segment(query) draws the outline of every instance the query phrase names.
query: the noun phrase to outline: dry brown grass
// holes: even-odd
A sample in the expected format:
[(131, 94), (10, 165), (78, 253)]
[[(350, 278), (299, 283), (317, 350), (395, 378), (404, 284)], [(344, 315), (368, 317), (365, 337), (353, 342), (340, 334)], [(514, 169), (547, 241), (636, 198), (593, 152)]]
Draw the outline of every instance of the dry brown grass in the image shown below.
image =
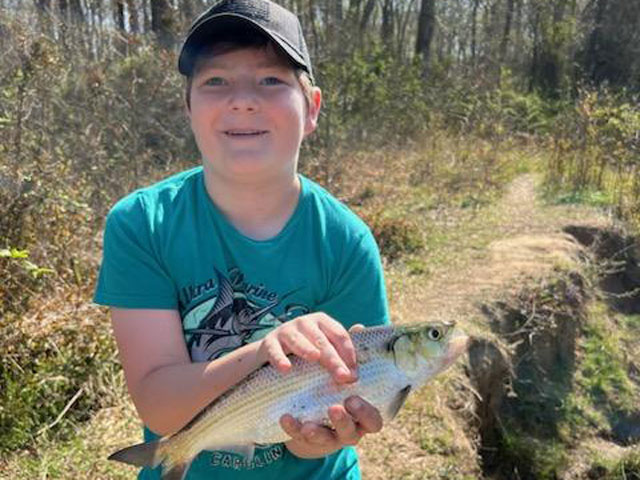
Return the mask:
[[(581, 247), (560, 231), (568, 223), (603, 227), (611, 224), (611, 220), (594, 209), (572, 206), (550, 206), (542, 204), (535, 194), (537, 177), (533, 174), (518, 175), (503, 193), (497, 188), (491, 192), (498, 201), (484, 200), (472, 208), (462, 207), (459, 199), (480, 194), (467, 178), (436, 171), (443, 168), (440, 162), (428, 167), (429, 151), (409, 149), (405, 152), (380, 152), (354, 155), (345, 162), (337, 187), (340, 196), (362, 213), (384, 210), (397, 218), (411, 218), (419, 228), (426, 245), (422, 251), (385, 265), (390, 305), (394, 322), (410, 323), (432, 319), (456, 320), (467, 332), (479, 337), (493, 338), (479, 307), (483, 304), (510, 294), (526, 283), (549, 274), (559, 265), (573, 264), (584, 254)], [(377, 435), (365, 438), (359, 447), (365, 478), (375, 480), (436, 478), (469, 479), (482, 477), (477, 451), (479, 443), (474, 407), (477, 396), (465, 372), (469, 367), (467, 358), (421, 391), (412, 396), (396, 420)], [(63, 444), (42, 442), (35, 451), (27, 451), (0, 461), (0, 471), (14, 479), (41, 478), (85, 478), (87, 473), (98, 479), (130, 478), (132, 469), (111, 464), (104, 459), (114, 449), (140, 439), (140, 426), (121, 379), (112, 383), (114, 406), (102, 410), (86, 424), (79, 426), (77, 438)], [(74, 323), (81, 327), (83, 322), (107, 321), (104, 312), (88, 305), (89, 289), (74, 293), (72, 288), (62, 288), (41, 303), (24, 318), (25, 328), (46, 329), (59, 322)], [(463, 149), (455, 139), (441, 137), (431, 151), (450, 158), (449, 165), (456, 165)], [(523, 154), (514, 146), (506, 146), (501, 150), (484, 146), (486, 157), (501, 165)], [(436, 185), (465, 184), (447, 198), (438, 198), (449, 193)], [(416, 171), (423, 177), (416, 181)]]

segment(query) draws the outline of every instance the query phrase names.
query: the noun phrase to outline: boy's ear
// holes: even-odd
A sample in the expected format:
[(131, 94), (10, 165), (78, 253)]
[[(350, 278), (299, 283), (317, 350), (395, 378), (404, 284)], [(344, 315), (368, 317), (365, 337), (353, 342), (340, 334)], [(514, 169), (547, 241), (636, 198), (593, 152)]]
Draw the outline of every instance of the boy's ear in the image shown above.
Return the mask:
[(187, 101), (186, 95), (183, 95), (182, 99), (183, 101), (183, 108), (186, 116), (190, 121), (191, 116), (191, 112), (190, 107)]
[(304, 131), (304, 135), (305, 137), (312, 133), (317, 127), (318, 119), (322, 103), (322, 94), (320, 88), (316, 87), (312, 87), (311, 100), (308, 105), (305, 122)]

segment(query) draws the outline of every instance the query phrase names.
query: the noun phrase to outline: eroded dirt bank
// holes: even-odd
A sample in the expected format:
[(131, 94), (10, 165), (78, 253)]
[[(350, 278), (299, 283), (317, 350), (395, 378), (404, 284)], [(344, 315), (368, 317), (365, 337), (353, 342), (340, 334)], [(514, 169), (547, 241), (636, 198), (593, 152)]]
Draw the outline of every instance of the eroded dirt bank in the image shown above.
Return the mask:
[[(402, 298), (399, 322), (412, 322), (415, 318), (454, 319), (475, 336), (467, 357), (447, 378), (440, 379), (411, 400), (398, 419), (377, 438), (366, 439), (361, 449), (366, 478), (470, 478), (523, 479), (637, 478), (638, 472), (626, 459), (640, 449), (640, 380), (637, 357), (640, 350), (640, 256), (637, 242), (610, 219), (589, 208), (543, 205), (536, 199), (533, 176), (527, 175), (517, 178), (484, 227), (497, 230), (496, 239), (479, 252), (467, 252), (469, 260), (455, 270), (436, 271), (425, 285), (406, 285), (415, 294)], [(612, 476), (615, 469), (625, 476)], [(422, 308), (416, 317), (416, 304)]]

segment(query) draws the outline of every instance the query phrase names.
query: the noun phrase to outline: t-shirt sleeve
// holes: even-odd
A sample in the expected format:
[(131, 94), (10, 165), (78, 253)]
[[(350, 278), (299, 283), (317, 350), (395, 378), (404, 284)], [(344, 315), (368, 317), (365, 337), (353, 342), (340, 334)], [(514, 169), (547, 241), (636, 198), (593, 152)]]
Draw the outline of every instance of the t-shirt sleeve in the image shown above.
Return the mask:
[(103, 257), (95, 291), (94, 302), (99, 304), (124, 308), (143, 308), (176, 309), (178, 305), (175, 285), (171, 278), (163, 267), (157, 248), (155, 248), (150, 226), (150, 222), (141, 200), (131, 196), (115, 205), (107, 217), (104, 234)]
[(366, 229), (359, 239), (350, 246), (345, 249), (341, 259), (337, 263), (339, 267), (338, 273), (330, 288), (328, 298), (318, 306), (318, 310), (326, 313), (342, 323), (347, 329), (358, 323), (367, 326), (381, 325), (390, 323), (383, 270), (377, 245), (370, 230)]

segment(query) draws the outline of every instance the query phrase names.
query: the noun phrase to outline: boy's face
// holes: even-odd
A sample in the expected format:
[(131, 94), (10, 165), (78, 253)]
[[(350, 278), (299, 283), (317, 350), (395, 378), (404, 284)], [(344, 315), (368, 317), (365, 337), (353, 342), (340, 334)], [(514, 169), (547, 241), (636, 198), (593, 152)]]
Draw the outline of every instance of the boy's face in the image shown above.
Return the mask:
[(313, 100), (308, 106), (293, 66), (276, 54), (272, 47), (237, 49), (202, 58), (194, 73), (191, 91), (191, 105), (188, 112), (192, 129), (206, 168), (227, 179), (265, 179), (295, 173), (300, 145), (304, 137), (315, 130), (321, 101), (320, 90), (314, 87)]

